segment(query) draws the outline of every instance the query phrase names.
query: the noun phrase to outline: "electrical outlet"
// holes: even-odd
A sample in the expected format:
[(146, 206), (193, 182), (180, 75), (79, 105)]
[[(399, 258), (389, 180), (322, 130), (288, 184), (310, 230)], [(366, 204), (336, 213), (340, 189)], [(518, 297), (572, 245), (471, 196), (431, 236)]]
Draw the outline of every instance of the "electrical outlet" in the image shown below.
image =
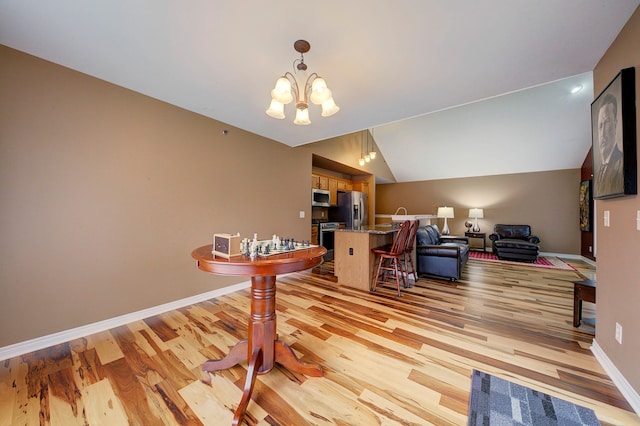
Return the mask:
[(638, 210), (637, 213), (636, 221), (637, 221), (636, 227), (639, 232), (640, 230), (640, 210)]
[(622, 325), (616, 322), (615, 335), (615, 337), (616, 341), (620, 344), (622, 344)]
[(603, 217), (604, 223), (604, 227), (610, 227), (610, 211), (606, 210), (605, 209)]
[(299, 217), (301, 218), (305, 218), (305, 211), (299, 211)]

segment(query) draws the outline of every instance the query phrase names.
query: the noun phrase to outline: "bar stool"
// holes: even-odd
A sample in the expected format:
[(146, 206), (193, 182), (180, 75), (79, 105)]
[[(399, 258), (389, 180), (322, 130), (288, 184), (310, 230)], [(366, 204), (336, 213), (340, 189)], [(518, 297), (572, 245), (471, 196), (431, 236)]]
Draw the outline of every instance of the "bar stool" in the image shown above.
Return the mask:
[(399, 298), (401, 295), (400, 280), (402, 277), (403, 285), (406, 288), (406, 279), (403, 273), (402, 260), (405, 249), (405, 244), (410, 228), (410, 221), (403, 221), (395, 235), (393, 244), (372, 248), (371, 250), (373, 254), (378, 256), (378, 261), (376, 271), (372, 285), (371, 291), (375, 292), (378, 284), (384, 284), (392, 281), (387, 281), (391, 277), (395, 278), (395, 282)]
[(418, 220), (413, 220), (411, 224), (409, 233), (405, 243), (405, 247), (403, 255), (404, 269), (408, 280), (409, 275), (413, 275), (414, 282), (418, 280), (417, 272), (413, 261), (412, 254), (414, 247), (418, 228), (420, 224)]

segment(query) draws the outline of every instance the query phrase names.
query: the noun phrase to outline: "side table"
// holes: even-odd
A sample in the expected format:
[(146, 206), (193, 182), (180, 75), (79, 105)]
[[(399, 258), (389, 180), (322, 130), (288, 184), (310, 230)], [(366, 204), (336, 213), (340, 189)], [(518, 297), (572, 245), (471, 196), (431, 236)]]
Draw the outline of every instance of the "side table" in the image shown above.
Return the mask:
[[(478, 232), (465, 232), (465, 236), (471, 239), (471, 238), (482, 239), (483, 244), (482, 248), (482, 252), (486, 252), (486, 233)], [(480, 251), (479, 248), (475, 248), (476, 251)], [(472, 250), (471, 246), (469, 250)]]
[(242, 398), (234, 414), (232, 425), (237, 426), (242, 424), (254, 387), (256, 375), (270, 372), (276, 362), (292, 371), (315, 377), (321, 377), (323, 373), (320, 364), (307, 364), (299, 360), (291, 348), (284, 342), (278, 339), (276, 328), (276, 275), (300, 271), (312, 268), (322, 263), (327, 250), (320, 246), (314, 246), (304, 249), (272, 255), (268, 257), (252, 259), (244, 256), (233, 256), (229, 259), (213, 256), (211, 244), (193, 250), (191, 254), (200, 270), (213, 274), (235, 276), (251, 276), (251, 312), (248, 321), (248, 338), (238, 342), (223, 359), (205, 361), (202, 367), (204, 373), (203, 382), (211, 384), (210, 372), (230, 368), (245, 360), (248, 364)]
[(573, 327), (579, 327), (582, 319), (582, 302), (585, 301), (593, 303), (596, 303), (596, 282), (593, 280), (582, 280), (580, 281), (573, 281), (574, 287), (573, 323)]

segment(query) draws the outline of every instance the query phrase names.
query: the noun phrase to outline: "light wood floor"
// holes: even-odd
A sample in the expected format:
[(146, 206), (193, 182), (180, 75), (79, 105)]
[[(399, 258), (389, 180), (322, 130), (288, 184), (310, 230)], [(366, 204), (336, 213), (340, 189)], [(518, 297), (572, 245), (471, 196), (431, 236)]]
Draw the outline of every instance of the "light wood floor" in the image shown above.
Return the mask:
[[(572, 326), (572, 281), (579, 276), (574, 272), (469, 260), (460, 282), (421, 279), (399, 299), (391, 288), (370, 294), (338, 287), (326, 264), (324, 268), (278, 278), (277, 302), (279, 338), (289, 344), (304, 361), (322, 364), (325, 377), (311, 378), (276, 367), (272, 372), (258, 377), (246, 419), (249, 425), (466, 425), (472, 368), (482, 370), (593, 409), (603, 424), (633, 425), (640, 422), (589, 350), (595, 332), (585, 324), (577, 329)], [(237, 341), (246, 337), (249, 306), (248, 289), (0, 363), (0, 425), (165, 425), (188, 424), (228, 425), (239, 401), (246, 371), (246, 364), (215, 374), (211, 388), (200, 381), (200, 365), (208, 358), (222, 358)], [(575, 262), (575, 266), (590, 274), (594, 271), (587, 263)], [(586, 316), (594, 316), (594, 305), (585, 303)]]

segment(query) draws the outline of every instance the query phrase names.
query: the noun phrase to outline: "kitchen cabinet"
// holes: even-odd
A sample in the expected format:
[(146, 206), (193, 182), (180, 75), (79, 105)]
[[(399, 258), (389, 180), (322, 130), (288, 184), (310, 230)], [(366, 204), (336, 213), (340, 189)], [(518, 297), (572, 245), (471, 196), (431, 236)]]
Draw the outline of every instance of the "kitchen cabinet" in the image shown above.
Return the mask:
[(363, 192), (367, 194), (368, 194), (369, 190), (369, 186), (368, 182), (362, 181), (357, 181), (353, 182), (353, 190)]
[(315, 174), (312, 174), (311, 179), (311, 184), (312, 188), (315, 188), (328, 190), (329, 188), (329, 179), (328, 177)]
[(356, 184), (360, 189), (356, 189), (356, 190), (368, 193), (368, 182), (361, 181), (353, 182), (350, 180), (332, 176), (319, 174), (320, 173), (312, 173), (311, 178), (311, 184), (312, 188), (328, 190), (330, 193), (330, 205), (334, 206), (337, 205), (337, 193), (340, 191), (345, 192), (354, 190)]
[(337, 190), (340, 191), (349, 191), (353, 190), (353, 183), (350, 181), (342, 180), (338, 180), (337, 183)]
[(329, 178), (325, 176), (321, 176), (319, 177), (320, 189), (328, 190), (329, 188)]
[(338, 183), (337, 179), (333, 178), (329, 178), (328, 181), (328, 187), (330, 194), (330, 205), (334, 206), (337, 205), (337, 193)]
[(313, 173), (311, 176), (311, 184), (312, 188), (324, 189), (332, 192), (331, 204), (335, 205), (337, 201), (337, 191), (349, 191), (353, 190), (353, 183), (349, 180), (328, 176)]
[(317, 245), (318, 243), (318, 230), (319, 226), (317, 225), (312, 225), (311, 236), (311, 244), (313, 244)]

